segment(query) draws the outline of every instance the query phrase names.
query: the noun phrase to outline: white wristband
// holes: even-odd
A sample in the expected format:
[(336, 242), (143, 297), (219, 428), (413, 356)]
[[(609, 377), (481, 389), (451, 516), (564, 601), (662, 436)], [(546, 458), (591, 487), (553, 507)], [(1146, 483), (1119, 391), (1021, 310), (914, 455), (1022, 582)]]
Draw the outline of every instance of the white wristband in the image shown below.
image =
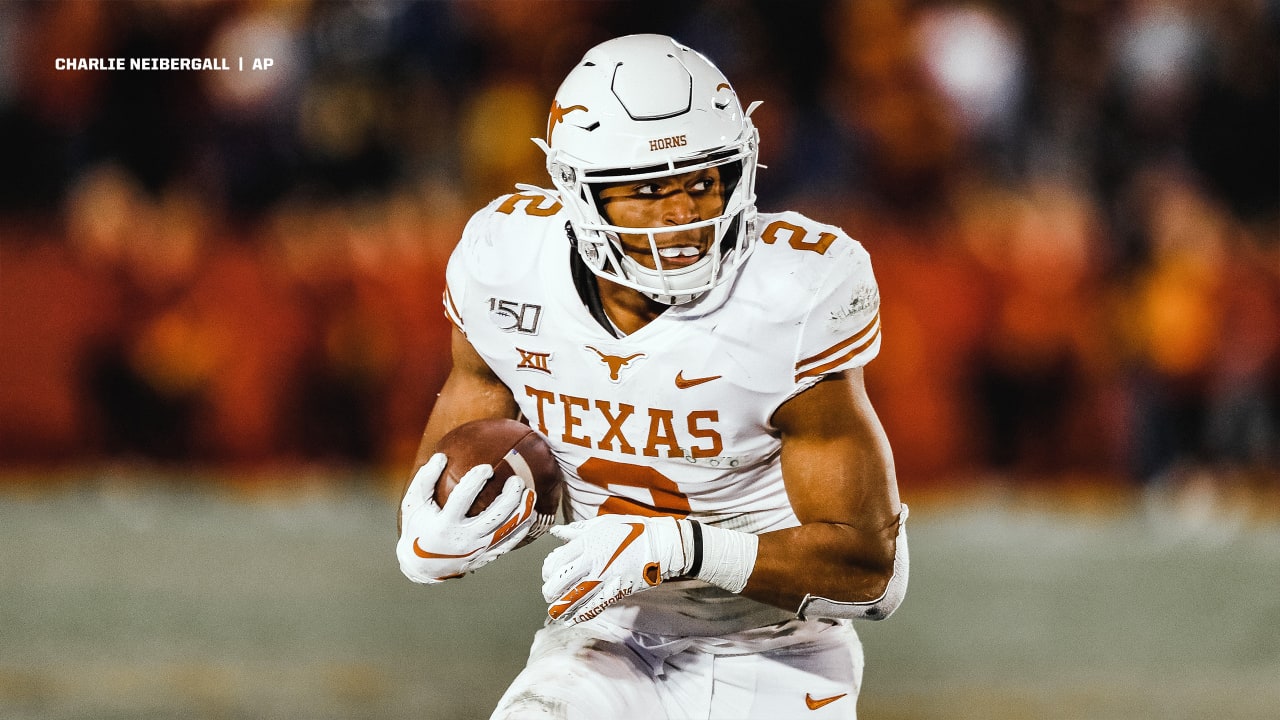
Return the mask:
[(700, 564), (695, 558), (691, 576), (734, 593), (739, 593), (746, 585), (756, 562), (759, 538), (754, 534), (724, 529), (689, 521), (695, 539), (700, 537), (701, 543), (695, 542), (695, 556), (700, 546)]

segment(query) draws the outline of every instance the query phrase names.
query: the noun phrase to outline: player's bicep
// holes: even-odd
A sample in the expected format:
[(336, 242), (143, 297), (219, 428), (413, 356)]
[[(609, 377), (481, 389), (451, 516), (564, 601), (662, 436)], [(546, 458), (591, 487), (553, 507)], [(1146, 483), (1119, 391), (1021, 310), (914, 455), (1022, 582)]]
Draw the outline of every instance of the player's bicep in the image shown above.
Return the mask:
[(801, 523), (822, 522), (851, 526), (861, 531), (874, 533), (893, 526), (900, 511), (892, 455), (886, 435), (867, 396), (861, 367), (832, 375), (788, 400), (774, 415), (774, 424), (782, 433), (782, 470), (789, 501)]
[(472, 420), (487, 418), (515, 418), (520, 411), (510, 391), (492, 371), (462, 332), (455, 326), (452, 337), (452, 367), (433, 408), (422, 437), (417, 458), (417, 465), (425, 464), (439, 440), (452, 429)]

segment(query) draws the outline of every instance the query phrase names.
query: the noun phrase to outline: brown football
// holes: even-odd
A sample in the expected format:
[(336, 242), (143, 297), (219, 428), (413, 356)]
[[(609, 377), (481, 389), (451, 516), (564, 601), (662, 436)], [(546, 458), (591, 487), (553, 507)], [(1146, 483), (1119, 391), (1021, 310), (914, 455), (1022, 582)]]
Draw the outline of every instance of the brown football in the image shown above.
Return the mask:
[(482, 489), (466, 515), (471, 518), (484, 510), (500, 493), (508, 478), (514, 475), (522, 478), (527, 486), (533, 488), (536, 495), (534, 507), (537, 514), (554, 516), (559, 508), (562, 489), (562, 480), (558, 464), (546, 442), (527, 425), (511, 419), (482, 419), (463, 424), (446, 434), (437, 445), (436, 450), (445, 454), (449, 460), (435, 487), (435, 502), (442, 507), (449, 495), (463, 475), (476, 465), (487, 464), (494, 466), (494, 474)]

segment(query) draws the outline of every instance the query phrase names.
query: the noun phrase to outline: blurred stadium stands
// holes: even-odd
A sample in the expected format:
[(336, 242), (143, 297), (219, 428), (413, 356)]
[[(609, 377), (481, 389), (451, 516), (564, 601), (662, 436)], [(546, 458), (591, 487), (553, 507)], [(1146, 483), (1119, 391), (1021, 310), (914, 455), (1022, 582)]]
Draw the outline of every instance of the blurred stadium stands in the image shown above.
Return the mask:
[[(71, 467), (118, 462), (240, 469), (319, 465), (404, 473), (447, 366), (448, 329), (438, 305), (445, 259), (470, 213), (517, 182), (542, 182), (540, 154), (527, 138), (544, 133), (545, 110), (560, 78), (587, 47), (611, 35), (645, 31), (666, 32), (711, 55), (748, 99), (763, 98), (761, 207), (797, 209), (842, 226), (869, 249), (882, 284), (887, 344), (867, 374), (908, 489), (988, 476), (1019, 483), (1078, 477), (1132, 487), (1201, 474), (1274, 491), (1280, 460), (1280, 185), (1279, 4), (1274, 0), (1063, 0), (1059, 2), (279, 2), (67, 2), (5, 2), (0, 15), (0, 468)], [(273, 57), (273, 69), (255, 72), (55, 71), (55, 57)]]

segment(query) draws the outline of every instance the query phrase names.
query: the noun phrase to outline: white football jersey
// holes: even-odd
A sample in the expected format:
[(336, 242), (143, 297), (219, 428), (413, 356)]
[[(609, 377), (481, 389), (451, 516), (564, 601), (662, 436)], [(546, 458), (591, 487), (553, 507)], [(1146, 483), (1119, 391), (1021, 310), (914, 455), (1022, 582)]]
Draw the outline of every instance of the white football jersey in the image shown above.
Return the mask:
[[(782, 482), (779, 434), (770, 419), (781, 404), (830, 373), (865, 365), (880, 348), (879, 292), (866, 251), (842, 231), (791, 212), (758, 216), (756, 247), (735, 278), (690, 303), (672, 306), (641, 330), (618, 339), (597, 323), (583, 303), (572, 279), (566, 219), (554, 198), (526, 192), (501, 197), (473, 216), (448, 264), (445, 312), (513, 394), (529, 424), (546, 438), (565, 472), (568, 517), (582, 519), (605, 513), (668, 514), (741, 531), (760, 533), (799, 525)], [(795, 615), (696, 581), (669, 582), (616, 604), (605, 611), (614, 623), (667, 635), (720, 635), (785, 620)]]

